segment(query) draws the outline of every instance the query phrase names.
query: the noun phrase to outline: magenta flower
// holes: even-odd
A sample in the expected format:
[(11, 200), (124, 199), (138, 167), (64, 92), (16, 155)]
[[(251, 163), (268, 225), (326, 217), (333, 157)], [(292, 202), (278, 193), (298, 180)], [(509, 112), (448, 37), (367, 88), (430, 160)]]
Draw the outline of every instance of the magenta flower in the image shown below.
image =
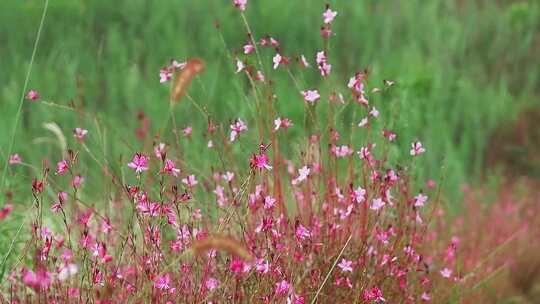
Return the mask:
[(264, 169), (271, 170), (272, 168), (273, 167), (269, 165), (269, 157), (265, 154), (253, 154), (250, 163), (251, 168), (256, 169)]
[(207, 289), (211, 291), (215, 289), (219, 286), (220, 281), (214, 278), (210, 278), (206, 280), (205, 285)]
[(66, 173), (69, 169), (69, 165), (67, 161), (66, 160), (62, 160), (57, 163), (56, 174), (58, 175), (62, 175)]
[(164, 168), (162, 169), (160, 173), (165, 173), (176, 177), (179, 175), (180, 171), (180, 169), (176, 168), (173, 161), (168, 159), (166, 160), (165, 161)]
[(280, 129), (280, 128), (284, 128), (284, 129), (288, 128), (293, 125), (292, 124), (291, 120), (287, 118), (282, 119), (279, 117), (274, 120), (274, 124), (275, 126), (274, 131), (276, 131)]
[(35, 101), (39, 99), (40, 97), (39, 93), (35, 90), (30, 90), (26, 95), (26, 99), (31, 101)]
[(9, 157), (9, 165), (21, 164), (20, 163), (22, 162), (22, 158), (18, 155), (20, 154), (14, 154)]
[(423, 146), (421, 142), (417, 141), (416, 141), (411, 144), (410, 156), (416, 156), (421, 154), (425, 152), (425, 148)]
[(133, 157), (132, 162), (128, 163), (128, 167), (135, 169), (136, 173), (140, 173), (148, 170), (148, 157), (142, 154), (138, 153), (136, 153)]
[(309, 103), (313, 104), (320, 99), (320, 96), (317, 90), (304, 90), (306, 91), (301, 91), (302, 96), (303, 96), (305, 101)]
[(307, 239), (311, 237), (311, 232), (305, 227), (301, 224), (298, 224), (295, 231), (295, 235), (298, 240), (302, 240)]
[(73, 131), (75, 139), (76, 137), (79, 141), (83, 142), (88, 132), (88, 130), (77, 127)]
[(306, 166), (301, 167), (303, 168), (298, 169), (298, 177), (292, 180), (292, 184), (295, 185), (296, 185), (307, 179), (310, 173), (310, 169)]
[(170, 289), (170, 276), (169, 274), (165, 274), (156, 278), (154, 282), (154, 288), (165, 291)]
[(247, 44), (243, 46), (244, 54), (248, 55), (252, 53), (254, 50), (254, 45), (250, 42), (248, 43)]
[(182, 183), (186, 184), (187, 186), (192, 187), (198, 184), (198, 182), (195, 176), (194, 175), (190, 175), (183, 179), (182, 178)]
[(275, 295), (279, 297), (284, 296), (288, 294), (291, 287), (290, 283), (288, 281), (284, 280), (281, 281), (275, 284), (276, 288), (275, 289)]
[(73, 179), (71, 184), (73, 188), (80, 188), (84, 180), (84, 178), (79, 175), (76, 175)]
[(337, 15), (337, 13), (336, 11), (332, 11), (330, 8), (326, 8), (328, 9), (323, 13), (323, 20), (325, 24), (330, 24), (334, 19)]

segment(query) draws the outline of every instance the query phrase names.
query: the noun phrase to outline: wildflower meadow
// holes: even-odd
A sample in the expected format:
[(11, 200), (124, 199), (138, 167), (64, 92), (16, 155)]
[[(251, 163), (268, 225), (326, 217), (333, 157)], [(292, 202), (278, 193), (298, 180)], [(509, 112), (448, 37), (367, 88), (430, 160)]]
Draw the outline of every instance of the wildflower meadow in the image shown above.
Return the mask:
[(540, 91), (540, 1), (435, 0), (431, 1), (207, 0), (120, 1), (4, 0), (0, 5), (0, 179), (0, 303), (536, 303), (540, 303), (540, 157), (540, 123), (536, 116)]

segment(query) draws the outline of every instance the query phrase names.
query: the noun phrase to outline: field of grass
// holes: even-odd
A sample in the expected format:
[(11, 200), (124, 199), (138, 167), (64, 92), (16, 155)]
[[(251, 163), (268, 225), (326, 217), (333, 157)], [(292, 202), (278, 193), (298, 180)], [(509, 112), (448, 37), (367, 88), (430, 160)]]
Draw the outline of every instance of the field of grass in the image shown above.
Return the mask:
[[(2, 0), (0, 5), (0, 152), (2, 175), (0, 190), (13, 193), (14, 213), (10, 222), (0, 222), (0, 258), (5, 256), (31, 203), (31, 179), (40, 175), (41, 164), (46, 162), (52, 171), (66, 147), (80, 149), (79, 173), (85, 176), (85, 186), (78, 195), (80, 199), (98, 205), (116, 200), (108, 175), (104, 177), (104, 167), (123, 184), (134, 181), (126, 166), (135, 151), (149, 150), (152, 139), (178, 145), (183, 161), (181, 169), (202, 175), (201, 180), (211, 181), (209, 174), (200, 168), (239, 169), (257, 149), (260, 138), (253, 133), (232, 149), (239, 163), (223, 163), (222, 155), (207, 148), (206, 134), (209, 116), (228, 130), (228, 125), (238, 118), (247, 122), (254, 132), (259, 120), (264, 121), (248, 80), (236, 75), (235, 57), (242, 56), (241, 46), (248, 41), (243, 20), (229, 1), (213, 0), (108, 1), (50, 0), (27, 89), (37, 89), (42, 98), (40, 102), (23, 101), (20, 121), (16, 124), (21, 95), (45, 1), (31, 0)], [(328, 2), (339, 13), (331, 28), (336, 33), (329, 41), (328, 54), (333, 66), (331, 76), (324, 80), (315, 69), (294, 70), (272, 69), (273, 49), (262, 49), (262, 68), (277, 98), (273, 109), (283, 117), (290, 118), (298, 128), (291, 128), (281, 143), (281, 154), (298, 154), (304, 148), (301, 140), (321, 127), (309, 119), (299, 89), (318, 88), (324, 95), (334, 92), (346, 94), (348, 80), (357, 72), (369, 70), (368, 88), (384, 87), (383, 80), (395, 80), (397, 85), (370, 98), (387, 122), (373, 128), (373, 133), (359, 133), (356, 126), (362, 117), (351, 103), (335, 114), (321, 106), (317, 110), (322, 122), (334, 119), (343, 138), (348, 138), (353, 149), (358, 150), (365, 141), (387, 128), (398, 132), (397, 142), (386, 151), (390, 167), (411, 166), (410, 176), (417, 188), (423, 189), (426, 181), (432, 179), (442, 186), (442, 202), (453, 215), (460, 215), (463, 196), (462, 185), (482, 186), (486, 174), (484, 160), (489, 141), (496, 129), (513, 121), (521, 111), (540, 105), (540, 1), (497, 1), (435, 0), (383, 1), (253, 0), (244, 14), (257, 38), (268, 34), (280, 40), (280, 50), (293, 59), (302, 53), (314, 65), (316, 52), (325, 48), (320, 35), (321, 13)], [(206, 64), (206, 72), (196, 77), (183, 101), (174, 109), (169, 106), (170, 83), (159, 84), (159, 70), (175, 59), (182, 61), (195, 57), (202, 58)], [(413, 164), (402, 158), (415, 140), (420, 140), (429, 152)], [(4, 160), (18, 152), (27, 166), (16, 168), (4, 167)], [(88, 129), (89, 135), (84, 145), (78, 143), (71, 133), (76, 126)], [(189, 126), (193, 128), (192, 137), (175, 136), (170, 130), (174, 126), (179, 130)], [(148, 122), (146, 140), (138, 138), (135, 130)], [(44, 123), (55, 123), (61, 131), (56, 133), (44, 127)], [(205, 199), (207, 189), (194, 190)], [(15, 242), (19, 247), (26, 239), (22, 237)], [(346, 166), (336, 166), (336, 170), (347, 170)]]

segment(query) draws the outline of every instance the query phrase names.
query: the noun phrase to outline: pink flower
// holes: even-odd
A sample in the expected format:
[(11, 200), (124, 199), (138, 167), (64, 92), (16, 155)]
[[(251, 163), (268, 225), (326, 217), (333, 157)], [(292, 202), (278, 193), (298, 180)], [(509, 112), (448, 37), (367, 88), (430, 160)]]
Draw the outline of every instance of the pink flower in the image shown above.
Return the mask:
[(11, 213), (13, 209), (13, 205), (9, 203), (8, 203), (1, 209), (0, 210), (0, 220), (4, 219), (5, 218)]
[(40, 290), (44, 290), (50, 287), (51, 281), (51, 276), (49, 273), (42, 269), (37, 270), (36, 273), (30, 270), (22, 269), (22, 277), (23, 283), (27, 286), (39, 291)]
[(75, 264), (68, 264), (60, 269), (60, 271), (58, 274), (58, 278), (60, 281), (64, 281), (70, 277), (74, 276), (78, 271), (78, 266)]
[(372, 301), (383, 302), (387, 301), (383, 298), (383, 295), (381, 289), (377, 287), (373, 287), (371, 290), (365, 289), (363, 293), (364, 300), (367, 301)]
[(254, 50), (254, 45), (249, 42), (250, 43), (248, 43), (243, 46), (244, 54), (248, 55), (252, 53)]
[(142, 154), (138, 153), (136, 153), (133, 157), (132, 162), (128, 163), (128, 167), (135, 169), (136, 173), (140, 173), (148, 170), (148, 157)]
[(280, 128), (284, 128), (285, 129), (290, 127), (291, 125), (292, 127), (292, 121), (287, 118), (282, 119), (279, 117), (274, 120), (274, 124), (275, 126), (274, 131), (276, 131), (280, 129)]
[(377, 118), (379, 116), (379, 112), (374, 106), (371, 111), (369, 113), (370, 116)]
[(268, 164), (269, 162), (269, 157), (265, 154), (253, 154), (250, 161), (250, 165), (252, 169), (264, 169), (271, 170), (272, 168), (273, 167)]
[(391, 142), (395, 141), (396, 138), (396, 134), (391, 131), (387, 130), (383, 130), (383, 136), (389, 140)]
[(327, 56), (325, 52), (323, 51), (319, 51), (321, 52), (317, 52), (316, 57), (316, 61), (320, 72), (323, 77), (325, 77), (329, 75), (332, 66), (327, 62)]
[(160, 173), (166, 173), (173, 176), (177, 177), (179, 175), (180, 171), (180, 169), (176, 168), (173, 161), (169, 159), (168, 159), (166, 160), (165, 161), (164, 166)]
[(326, 8), (328, 9), (323, 13), (323, 20), (325, 24), (330, 24), (334, 19), (337, 15), (337, 13), (336, 11), (332, 11), (330, 8)]
[(39, 93), (35, 90), (30, 90), (26, 95), (26, 99), (31, 101), (35, 101), (39, 99), (40, 97)]
[(205, 285), (207, 289), (211, 291), (215, 289), (219, 286), (220, 281), (214, 278), (210, 278), (206, 280)]
[(191, 136), (193, 130), (191, 126), (187, 126), (189, 127), (184, 128), (182, 131), (185, 137), (187, 137)]
[(428, 293), (424, 292), (423, 292), (421, 296), (421, 300), (426, 301), (426, 302), (431, 300), (431, 299)]
[(267, 260), (261, 259), (257, 259), (256, 263), (255, 264), (255, 269), (258, 273), (263, 274), (268, 273), (269, 269), (270, 271), (269, 263)]
[(73, 179), (71, 183), (72, 187), (77, 189), (78, 187), (79, 189), (84, 180), (84, 178), (79, 175), (76, 175)]
[(346, 157), (352, 154), (353, 152), (353, 148), (352, 150), (349, 146), (343, 145), (341, 146), (334, 146), (331, 148), (331, 152), (337, 157)]
[(261, 71), (257, 71), (257, 73), (255, 77), (255, 80), (263, 82), (265, 81), (265, 77), (263, 73)]
[(154, 152), (155, 156), (159, 159), (163, 159), (162, 158), (165, 154), (166, 149), (166, 145), (164, 143), (160, 143), (154, 147)]
[(274, 206), (276, 202), (276, 199), (270, 196), (266, 196), (264, 199), (264, 208), (267, 209), (272, 209)]
[(273, 69), (277, 69), (278, 65), (282, 63), (283, 58), (279, 53), (275, 53), (277, 54), (273, 57)]
[(416, 196), (415, 195), (415, 199), (414, 206), (419, 207), (423, 207), (428, 198), (427, 196), (421, 193)]
[(235, 174), (232, 172), (227, 171), (227, 172), (223, 174), (222, 178), (227, 182), (230, 183), (234, 178)]
[(247, 0), (233, 0), (234, 6), (242, 12), (246, 10), (247, 2)]
[(381, 208), (385, 206), (385, 202), (380, 198), (377, 198), (372, 200), (372, 203), (370, 207), (371, 210), (376, 210), (376, 211), (381, 209)]
[(234, 123), (230, 125), (231, 132), (230, 135), (230, 141), (233, 142), (238, 138), (239, 134), (247, 130), (248, 129), (246, 124), (240, 119), (237, 119)]
[(275, 295), (280, 297), (288, 294), (291, 287), (290, 283), (285, 280), (283, 280), (275, 284), (276, 288), (275, 289)]
[(320, 98), (320, 96), (317, 90), (304, 90), (306, 91), (301, 91), (302, 96), (303, 96), (305, 101), (312, 104), (319, 100)]
[(154, 288), (165, 291), (170, 289), (170, 275), (168, 274), (166, 274), (156, 278), (154, 282)]
[(88, 132), (88, 130), (77, 127), (73, 131), (75, 138), (82, 142), (85, 138)]
[(442, 277), (446, 278), (450, 278), (453, 272), (453, 271), (447, 268), (445, 268), (440, 271), (440, 272), (442, 276)]
[(62, 160), (57, 163), (56, 175), (62, 175), (68, 171), (69, 169), (69, 165), (67, 161), (66, 160)]
[(160, 83), (164, 83), (172, 79), (172, 77), (173, 73), (167, 68), (161, 68), (159, 72)]
[(363, 118), (358, 124), (358, 127), (362, 127), (361, 128), (365, 127), (368, 123), (368, 118), (367, 117)]
[(360, 203), (364, 201), (365, 200), (366, 190), (359, 186), (359, 187), (352, 192), (352, 197), (354, 202), (355, 201), (356, 203)]
[(339, 264), (337, 265), (341, 270), (343, 272), (353, 272), (353, 262), (351, 261), (349, 261), (344, 258), (343, 258)]
[(310, 172), (310, 169), (306, 166), (301, 167), (303, 168), (298, 169), (298, 177), (292, 180), (292, 184), (295, 185), (299, 184), (300, 183), (305, 180), (309, 176)]
[(421, 142), (417, 141), (416, 141), (411, 144), (410, 156), (416, 156), (421, 154), (425, 152), (425, 148), (423, 146)]
[(183, 179), (182, 178), (182, 183), (183, 183), (189, 186), (190, 187), (192, 187), (198, 184), (198, 181), (197, 181), (195, 176), (194, 175), (190, 175)]
[(21, 164), (20, 163), (22, 162), (22, 158), (18, 155), (20, 154), (14, 154), (9, 157), (9, 165)]

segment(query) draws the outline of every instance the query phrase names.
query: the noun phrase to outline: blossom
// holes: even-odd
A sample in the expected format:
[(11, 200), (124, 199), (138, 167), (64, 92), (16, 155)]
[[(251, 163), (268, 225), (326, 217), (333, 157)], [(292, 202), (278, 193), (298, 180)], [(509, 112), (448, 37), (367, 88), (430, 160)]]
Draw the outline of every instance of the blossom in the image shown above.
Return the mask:
[(75, 264), (69, 264), (61, 268), (60, 272), (58, 274), (58, 279), (61, 281), (63, 281), (70, 277), (75, 275), (78, 271), (78, 266)]
[(215, 289), (219, 286), (220, 281), (214, 278), (210, 278), (206, 280), (205, 285), (206, 288), (211, 291)]
[(343, 146), (334, 146), (331, 148), (331, 152), (337, 157), (345, 157), (350, 155), (353, 153), (353, 149), (346, 145), (341, 145)]
[(5, 218), (11, 213), (13, 209), (13, 205), (9, 203), (4, 206), (4, 207), (0, 209), (0, 220)]
[(164, 274), (164, 275), (157, 277), (154, 282), (154, 288), (161, 290), (166, 290), (170, 289), (170, 275), (168, 274)]
[(327, 56), (325, 52), (323, 51), (318, 51), (316, 55), (316, 61), (320, 72), (323, 77), (325, 77), (329, 75), (332, 66), (327, 62)]
[(167, 68), (161, 68), (159, 72), (160, 83), (164, 83), (172, 79), (172, 77), (173, 73)]
[(266, 196), (264, 199), (264, 208), (267, 209), (272, 209), (274, 206), (276, 202), (276, 199), (270, 196)]
[(300, 58), (300, 62), (302, 67), (306, 68), (310, 67), (310, 65), (308, 61), (307, 60), (304, 55), (301, 55)]
[(11, 165), (20, 164), (22, 161), (22, 159), (19, 154), (14, 154), (9, 157), (9, 165)]
[(292, 182), (293, 185), (296, 185), (300, 183), (305, 180), (309, 176), (310, 172), (310, 169), (306, 166), (301, 167), (303, 168), (298, 169), (298, 177), (294, 178)]
[(84, 180), (84, 178), (79, 175), (76, 175), (73, 179), (71, 183), (72, 187), (77, 189), (78, 187), (79, 189)]
[(374, 106), (371, 111), (369, 113), (370, 116), (377, 118), (379, 116), (379, 112)]
[(276, 288), (275, 287), (275, 292), (276, 296), (283, 296), (287, 295), (291, 287), (290, 283), (288, 281), (284, 280), (281, 281), (275, 284)]
[(234, 6), (242, 12), (246, 10), (247, 2), (247, 0), (233, 0)]
[(372, 200), (372, 203), (370, 207), (371, 210), (380, 210), (384, 205), (385, 207), (385, 203), (381, 198), (377, 198)]
[(230, 182), (234, 179), (234, 175), (235, 176), (233, 172), (230, 172), (228, 170), (225, 174), (224, 173), (222, 177), (226, 182)]
[(235, 73), (238, 73), (242, 71), (243, 69), (244, 71), (245, 66), (243, 62), (241, 60), (237, 59), (236, 62), (236, 68), (237, 68)]
[(283, 59), (283, 58), (279, 53), (275, 53), (277, 54), (273, 57), (273, 69), (277, 69), (278, 65), (282, 63)]
[(390, 142), (395, 141), (396, 138), (396, 134), (394, 132), (387, 130), (383, 130), (383, 136), (389, 140)]
[(328, 9), (323, 13), (323, 20), (325, 24), (330, 24), (334, 19), (337, 15), (337, 13), (336, 11), (332, 11), (330, 8), (326, 8)]
[(442, 277), (446, 278), (450, 278), (453, 272), (453, 271), (447, 268), (445, 268), (440, 271), (440, 272), (442, 276)]
[(140, 173), (148, 170), (148, 157), (142, 154), (138, 153), (136, 153), (133, 157), (132, 162), (128, 163), (128, 167), (135, 169), (136, 173)]
[(164, 165), (163, 169), (159, 172), (162, 173), (166, 173), (176, 177), (179, 175), (180, 171), (180, 169), (176, 168), (173, 161), (169, 159), (166, 159)]
[(198, 181), (197, 181), (195, 176), (194, 175), (190, 175), (183, 179), (182, 178), (182, 183), (183, 183), (189, 186), (190, 187), (192, 187), (198, 184)]
[(366, 190), (359, 186), (359, 187), (352, 192), (352, 196), (353, 200), (357, 203), (360, 203), (364, 201), (365, 200)]
[(243, 46), (244, 54), (248, 55), (251, 54), (254, 50), (254, 45), (250, 42), (248, 43)]
[(428, 198), (427, 196), (421, 193), (414, 197), (415, 200), (414, 205), (414, 206), (419, 207), (425, 206), (424, 205)]
[(306, 91), (301, 91), (302, 96), (303, 96), (305, 101), (309, 103), (314, 103), (320, 99), (320, 96), (317, 90), (304, 90)]
[(311, 232), (305, 227), (301, 224), (298, 224), (295, 231), (295, 235), (297, 239), (302, 240), (306, 239), (311, 237)]
[(69, 169), (69, 165), (67, 161), (66, 160), (62, 160), (57, 163), (56, 175), (62, 175), (66, 173)]
[(411, 144), (410, 156), (416, 156), (425, 152), (425, 148), (423, 146), (421, 142), (417, 141), (416, 141)]
[(344, 257), (338, 265), (337, 265), (341, 270), (343, 272), (353, 272), (353, 262), (345, 259)]
[(187, 137), (191, 136), (193, 130), (191, 126), (186, 126), (188, 127), (185, 127), (182, 131), (185, 137)]
[(76, 137), (79, 141), (83, 142), (88, 132), (88, 130), (77, 127), (73, 131), (75, 139)]
[(40, 97), (39, 93), (35, 90), (30, 90), (26, 95), (26, 99), (31, 101), (35, 101), (39, 99)]
[(154, 148), (154, 153), (157, 158), (160, 159), (165, 155), (166, 147), (167, 146), (163, 143), (158, 143)]
[(268, 164), (269, 160), (269, 157), (265, 154), (253, 154), (251, 158), (250, 163), (251, 168), (256, 169), (264, 169), (271, 170), (272, 168), (273, 167)]
[(275, 125), (274, 131), (276, 131), (280, 129), (280, 128), (284, 128), (284, 129), (288, 128), (293, 125), (292, 124), (291, 120), (287, 118), (282, 119), (279, 117), (274, 120), (274, 127)]
[(423, 292), (421, 296), (421, 300), (426, 301), (426, 302), (431, 300), (431, 299), (428, 293), (424, 292)]
[(368, 118), (367, 117), (363, 118), (358, 124), (358, 127), (362, 127), (361, 128), (366, 126), (368, 123)]
[(237, 139), (240, 133), (245, 131), (248, 129), (246, 124), (240, 119), (237, 119), (234, 123), (230, 125), (231, 132), (230, 135), (230, 141), (233, 142)]

